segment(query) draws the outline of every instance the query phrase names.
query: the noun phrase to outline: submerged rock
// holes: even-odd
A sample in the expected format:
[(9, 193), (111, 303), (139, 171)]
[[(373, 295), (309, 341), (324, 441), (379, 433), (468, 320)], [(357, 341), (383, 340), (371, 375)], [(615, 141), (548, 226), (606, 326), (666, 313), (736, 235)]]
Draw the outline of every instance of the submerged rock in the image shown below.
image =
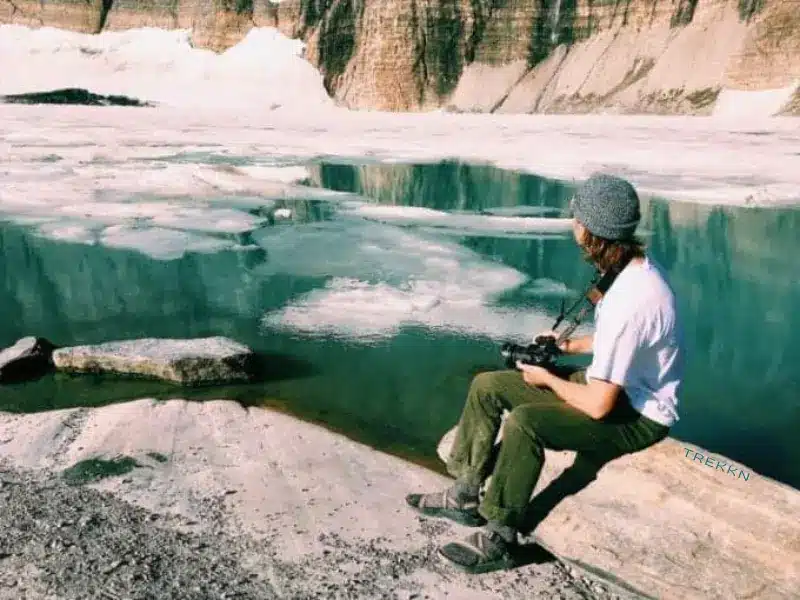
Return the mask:
[(160, 339), (152, 338), (64, 348), (53, 353), (53, 360), (56, 367), (62, 370), (76, 372), (111, 373), (158, 378), (182, 384), (205, 384), (250, 380), (255, 356), (250, 348), (224, 337), (211, 337), (192, 339)]
[(137, 99), (121, 95), (104, 95), (96, 94), (82, 88), (65, 88), (49, 91), (0, 96), (1, 102), (19, 104), (59, 104), (101, 106), (132, 106), (143, 107), (152, 105)]
[(56, 346), (44, 338), (31, 337), (22, 338), (10, 347), (0, 351), (0, 383), (18, 382), (39, 377), (52, 368), (52, 354)]

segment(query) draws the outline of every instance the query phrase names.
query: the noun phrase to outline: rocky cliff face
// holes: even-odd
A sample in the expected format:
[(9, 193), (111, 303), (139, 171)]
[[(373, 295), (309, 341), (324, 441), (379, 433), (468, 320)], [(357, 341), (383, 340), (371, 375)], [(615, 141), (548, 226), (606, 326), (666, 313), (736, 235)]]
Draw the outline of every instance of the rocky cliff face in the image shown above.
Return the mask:
[(238, 43), (252, 26), (275, 26), (277, 22), (278, 5), (262, 0), (256, 5), (253, 0), (0, 0), (0, 23), (15, 23), (30, 26), (48, 26), (88, 33), (98, 33), (105, 30), (120, 30), (139, 27), (154, 27), (168, 29), (192, 29), (194, 46), (220, 51)]
[(787, 0), (289, 0), (277, 5), (265, 0), (89, 0), (85, 3), (66, 0), (0, 0), (0, 21), (55, 26), (93, 32), (141, 26), (192, 28), (196, 45), (221, 50), (239, 41), (251, 26), (273, 26), (308, 43), (307, 56), (323, 72), (328, 90), (345, 107), (387, 110), (424, 110), (444, 106), (459, 111), (675, 113), (707, 114), (732, 91), (778, 90), (775, 110), (800, 115), (800, 96), (791, 97), (800, 82), (800, 2)]

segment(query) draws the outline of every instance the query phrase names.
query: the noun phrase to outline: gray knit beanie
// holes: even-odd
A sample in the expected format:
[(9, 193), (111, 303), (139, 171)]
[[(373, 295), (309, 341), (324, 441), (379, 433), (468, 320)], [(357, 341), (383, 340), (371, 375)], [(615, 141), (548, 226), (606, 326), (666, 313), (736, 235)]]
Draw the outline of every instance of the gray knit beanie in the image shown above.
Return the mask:
[(574, 218), (596, 236), (610, 240), (624, 240), (632, 238), (641, 218), (639, 198), (634, 188), (627, 180), (611, 175), (594, 173), (578, 190), (570, 205)]

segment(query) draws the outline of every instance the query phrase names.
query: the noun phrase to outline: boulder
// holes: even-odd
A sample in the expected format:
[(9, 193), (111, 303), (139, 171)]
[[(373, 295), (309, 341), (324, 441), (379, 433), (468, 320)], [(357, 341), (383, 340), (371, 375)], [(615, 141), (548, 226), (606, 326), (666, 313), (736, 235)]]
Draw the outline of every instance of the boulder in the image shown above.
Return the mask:
[(12, 346), (0, 351), (0, 383), (18, 382), (39, 377), (52, 368), (52, 355), (55, 345), (45, 339), (30, 336), (20, 339)]
[(161, 379), (185, 385), (207, 384), (242, 381), (248, 381), (251, 377), (255, 356), (250, 348), (224, 337), (211, 337), (192, 339), (161, 339), (153, 338), (110, 342), (101, 344), (62, 348), (53, 353), (53, 361), (58, 369), (71, 372), (96, 373), (109, 373), (138, 376)]
[[(616, 459), (598, 470), (572, 452), (546, 451), (546, 462), (531, 505), (535, 540), (564, 561), (585, 566), (660, 598), (677, 599), (797, 598), (800, 579), (800, 492), (697, 446), (668, 438), (646, 450)], [(454, 438), (455, 428), (444, 435), (437, 448), (439, 456), (446, 461)]]

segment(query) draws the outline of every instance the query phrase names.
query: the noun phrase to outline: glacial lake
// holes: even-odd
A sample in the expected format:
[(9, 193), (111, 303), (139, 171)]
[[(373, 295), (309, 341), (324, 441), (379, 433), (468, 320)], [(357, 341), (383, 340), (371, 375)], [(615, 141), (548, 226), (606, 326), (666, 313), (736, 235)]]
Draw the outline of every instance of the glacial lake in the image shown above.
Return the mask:
[[(309, 186), (360, 194), (375, 211), (352, 211), (313, 195), (279, 203), (291, 217), (270, 219), (251, 232), (219, 235), (236, 238), (237, 246), (189, 253), (174, 259), (155, 258), (129, 247), (71, 242), (37, 234), (33, 225), (0, 223), (0, 311), (0, 347), (28, 335), (40, 335), (62, 346), (141, 337), (229, 336), (268, 356), (273, 366), (260, 383), (184, 390), (162, 383), (102, 376), (49, 375), (37, 381), (1, 388), (0, 410), (30, 412), (78, 406), (95, 406), (142, 397), (230, 398), (248, 405), (272, 406), (327, 426), (380, 449), (432, 464), (438, 439), (458, 419), (470, 378), (479, 371), (501, 367), (498, 345), (507, 338), (527, 340), (552, 321), (562, 301), (574, 299), (592, 274), (567, 232), (503, 227), (501, 218), (563, 216), (574, 185), (494, 168), (450, 163), (420, 165), (343, 163), (313, 163)], [(674, 437), (730, 457), (757, 471), (800, 489), (800, 389), (798, 332), (800, 328), (800, 210), (718, 207), (647, 198), (641, 232), (655, 258), (667, 269), (680, 301), (687, 332), (688, 369)], [(261, 214), (249, 200), (237, 209), (250, 215)], [(176, 156), (175, 161), (208, 161), (210, 157)], [(237, 208), (236, 198), (219, 198), (220, 204)]]

